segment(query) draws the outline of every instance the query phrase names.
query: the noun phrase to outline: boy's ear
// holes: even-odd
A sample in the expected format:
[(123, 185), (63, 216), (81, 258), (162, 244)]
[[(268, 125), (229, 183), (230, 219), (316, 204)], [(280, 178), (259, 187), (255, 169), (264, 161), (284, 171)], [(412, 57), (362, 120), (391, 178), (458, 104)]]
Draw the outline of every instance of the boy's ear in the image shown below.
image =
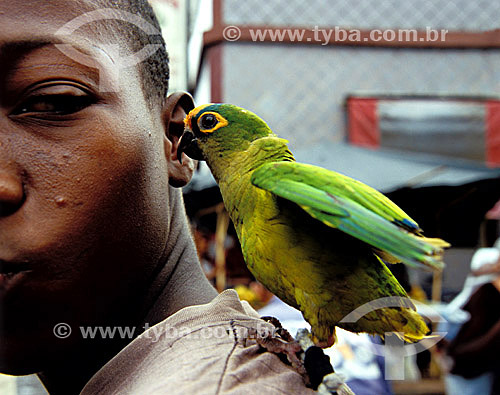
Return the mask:
[(183, 92), (175, 92), (168, 96), (164, 105), (163, 112), (163, 121), (165, 129), (165, 136), (164, 140), (166, 157), (168, 162), (168, 173), (170, 186), (179, 187), (185, 186), (191, 179), (197, 162), (190, 158), (185, 156), (181, 164), (178, 160), (177, 155), (177, 150), (179, 142), (184, 130), (184, 119), (189, 111), (194, 108), (194, 100), (190, 94)]

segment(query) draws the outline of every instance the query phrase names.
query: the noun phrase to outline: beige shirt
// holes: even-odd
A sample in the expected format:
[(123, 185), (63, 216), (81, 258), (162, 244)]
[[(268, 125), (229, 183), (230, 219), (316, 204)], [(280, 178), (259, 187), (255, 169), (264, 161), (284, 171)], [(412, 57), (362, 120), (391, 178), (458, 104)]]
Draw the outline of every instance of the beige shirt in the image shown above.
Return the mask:
[(262, 335), (274, 329), (272, 325), (259, 319), (258, 314), (245, 302), (241, 302), (234, 290), (226, 290), (215, 298), (211, 303), (184, 308), (146, 331), (134, 340), (94, 375), (81, 392), (82, 395), (106, 394), (252, 394), (314, 394), (313, 390), (306, 388), (301, 376), (272, 353), (264, 352), (254, 340), (256, 333)]

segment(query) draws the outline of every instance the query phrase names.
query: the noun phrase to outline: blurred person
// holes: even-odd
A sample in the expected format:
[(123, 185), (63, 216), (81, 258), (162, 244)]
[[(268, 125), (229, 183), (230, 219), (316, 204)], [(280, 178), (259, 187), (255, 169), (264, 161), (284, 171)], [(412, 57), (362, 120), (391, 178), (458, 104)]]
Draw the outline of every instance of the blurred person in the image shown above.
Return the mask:
[(207, 279), (214, 285), (214, 281), (216, 273), (215, 266), (215, 262), (214, 257), (210, 250), (213, 243), (213, 237), (210, 232), (201, 228), (194, 226), (192, 231), (200, 263)]
[(445, 378), (448, 395), (463, 394), (495, 394), (500, 393), (499, 381), (500, 363), (498, 356), (500, 352), (500, 311), (498, 307), (500, 303), (500, 239), (498, 239), (493, 248), (481, 248), (474, 255), (471, 261), (471, 272), (466, 279), (463, 290), (447, 307), (444, 316), (453, 323), (448, 325), (449, 332), (446, 338), (450, 344), (445, 344), (445, 351), (451, 359), (450, 371)]

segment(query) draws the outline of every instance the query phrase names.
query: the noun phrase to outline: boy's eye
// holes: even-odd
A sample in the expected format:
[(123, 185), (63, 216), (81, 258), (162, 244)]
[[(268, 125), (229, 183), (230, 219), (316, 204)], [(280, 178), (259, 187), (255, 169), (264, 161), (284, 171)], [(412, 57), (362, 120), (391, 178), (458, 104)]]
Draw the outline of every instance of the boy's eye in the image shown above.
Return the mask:
[(13, 114), (17, 115), (29, 113), (44, 113), (58, 115), (66, 115), (75, 113), (81, 110), (91, 104), (91, 97), (82, 97), (67, 95), (43, 95), (36, 97), (32, 97), (15, 110)]
[(42, 86), (33, 91), (20, 102), (13, 111), (11, 115), (31, 115), (35, 117), (54, 116), (62, 116), (77, 113), (95, 102), (94, 97), (79, 87), (72, 85), (61, 84), (57, 85)]

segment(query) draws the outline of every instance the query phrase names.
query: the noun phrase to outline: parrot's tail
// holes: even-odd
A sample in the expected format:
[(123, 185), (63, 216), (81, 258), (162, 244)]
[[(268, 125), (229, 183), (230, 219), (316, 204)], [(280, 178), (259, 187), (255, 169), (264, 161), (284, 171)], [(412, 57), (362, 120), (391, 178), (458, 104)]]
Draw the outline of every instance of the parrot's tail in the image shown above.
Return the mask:
[(423, 262), (428, 267), (433, 270), (442, 270), (444, 265), (443, 260), (444, 249), (452, 246), (447, 242), (439, 238), (429, 238), (421, 236), (418, 238), (423, 242), (428, 244), (434, 247), (428, 255), (424, 257)]
[(403, 315), (407, 321), (399, 320), (395, 317), (392, 322), (394, 329), (393, 333), (401, 339), (405, 341), (410, 343), (414, 343), (419, 341), (425, 338), (430, 331), (425, 322), (419, 314), (411, 309), (402, 309), (399, 313)]
[(446, 241), (439, 238), (431, 238), (423, 237), (424, 236), (420, 237), (421, 240), (434, 246), (441, 249), (448, 248), (451, 246), (450, 243), (446, 242)]
[[(339, 322), (337, 325), (342, 328), (356, 333), (361, 332), (365, 332), (374, 335), (379, 335), (383, 338), (388, 333), (394, 333), (397, 337), (410, 343), (415, 343), (425, 338), (430, 332), (423, 318), (415, 311), (415, 307), (405, 307), (388, 307), (375, 310), (361, 318), (355, 323)], [(401, 302), (407, 304), (412, 304), (410, 299), (402, 298)]]
[(429, 270), (441, 270), (444, 266), (443, 259), (444, 249), (450, 247), (450, 243), (438, 238), (429, 238), (417, 235), (410, 235), (419, 241), (422, 248), (418, 253), (411, 258), (404, 259), (401, 257), (395, 256), (384, 250), (374, 249), (377, 256), (387, 263), (393, 264), (402, 262), (407, 263), (411, 263), (411, 267), (417, 265), (418, 267)]

